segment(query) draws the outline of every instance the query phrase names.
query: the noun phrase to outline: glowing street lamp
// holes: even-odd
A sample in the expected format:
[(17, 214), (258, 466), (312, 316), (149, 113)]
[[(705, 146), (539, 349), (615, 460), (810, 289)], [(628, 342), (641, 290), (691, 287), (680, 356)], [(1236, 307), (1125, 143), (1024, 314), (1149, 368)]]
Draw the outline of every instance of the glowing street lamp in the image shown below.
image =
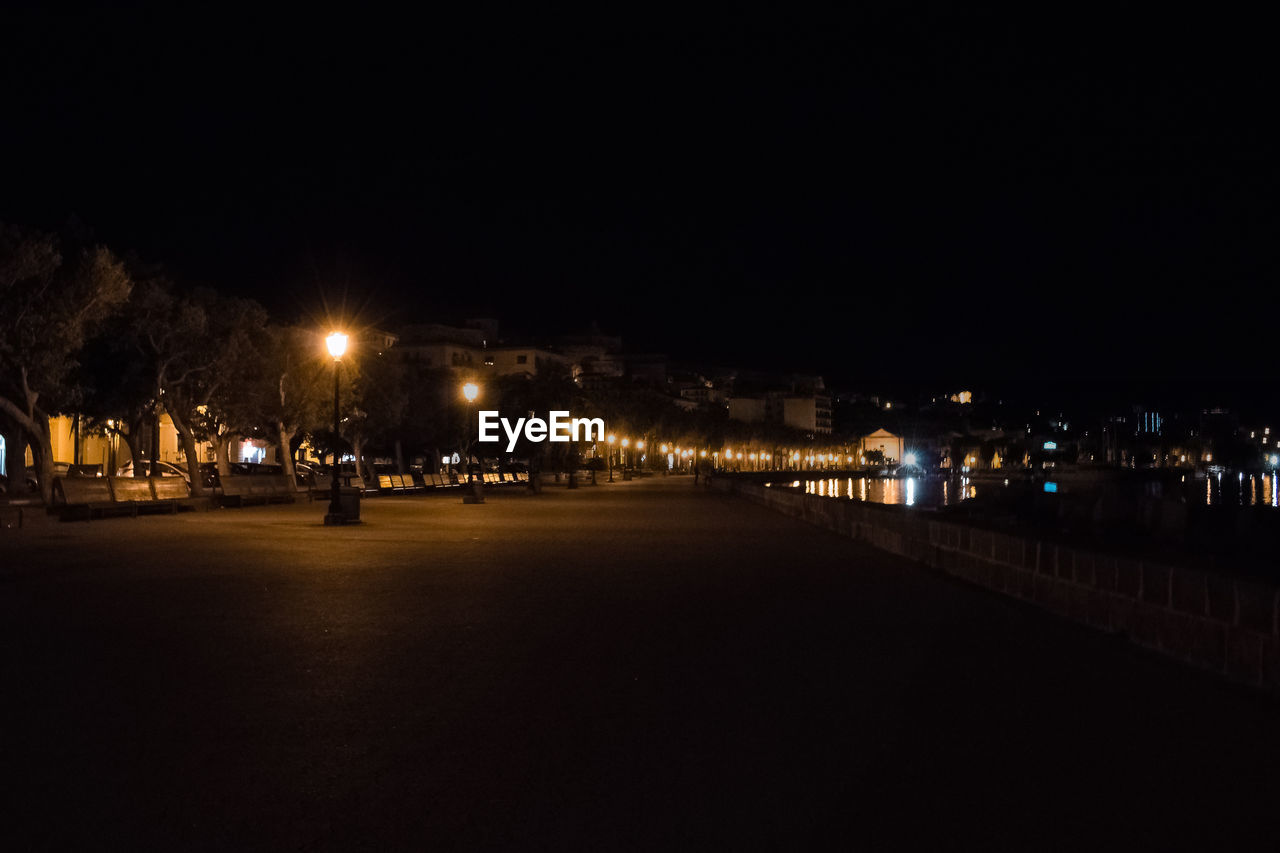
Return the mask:
[(342, 512), (339, 473), (340, 414), (339, 395), (340, 369), (341, 360), (346, 351), (349, 338), (345, 333), (334, 331), (325, 338), (326, 347), (334, 362), (334, 436), (333, 459), (331, 482), (331, 502), (324, 520), (325, 525), (341, 525), (347, 522)]
[(467, 422), (464, 430), (466, 463), (467, 467), (467, 482), (472, 494), (464, 495), (463, 502), (468, 504), (483, 503), (482, 481), (475, 478), (471, 460), (473, 444), (471, 437), (470, 426), (473, 419), (473, 405), (480, 393), (480, 386), (474, 382), (467, 382), (462, 385), (462, 394), (467, 402)]

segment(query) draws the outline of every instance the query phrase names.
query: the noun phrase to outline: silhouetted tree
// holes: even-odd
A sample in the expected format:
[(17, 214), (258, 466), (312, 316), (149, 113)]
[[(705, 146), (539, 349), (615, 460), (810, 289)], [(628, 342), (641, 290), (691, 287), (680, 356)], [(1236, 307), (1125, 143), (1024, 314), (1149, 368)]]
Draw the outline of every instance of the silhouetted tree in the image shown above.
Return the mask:
[(41, 494), (46, 502), (51, 502), (54, 466), (49, 417), (75, 401), (76, 392), (68, 380), (86, 341), (96, 328), (122, 304), (129, 294), (131, 281), (123, 265), (109, 250), (99, 245), (64, 245), (54, 236), (0, 223), (0, 351), (0, 409), (29, 437), (39, 474)]

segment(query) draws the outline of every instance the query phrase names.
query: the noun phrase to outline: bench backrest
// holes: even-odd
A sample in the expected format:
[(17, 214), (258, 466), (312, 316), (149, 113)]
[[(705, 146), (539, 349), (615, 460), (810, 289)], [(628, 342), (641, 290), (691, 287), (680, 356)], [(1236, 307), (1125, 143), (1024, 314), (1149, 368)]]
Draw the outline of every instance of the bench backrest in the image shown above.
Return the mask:
[(286, 474), (251, 474), (249, 475), (232, 475), (222, 479), (222, 489), (225, 496), (241, 497), (291, 495), (296, 492), (296, 482), (291, 480)]
[(113, 500), (117, 502), (130, 501), (149, 502), (154, 500), (150, 482), (145, 478), (126, 477), (108, 477)]
[(262, 474), (253, 476), (256, 481), (252, 486), (255, 490), (254, 494), (264, 494), (274, 496), (281, 496), (292, 495), (296, 490), (296, 482), (283, 474)]
[(110, 485), (107, 478), (72, 477), (68, 478), (59, 477), (54, 480), (54, 500), (56, 504), (73, 505), (95, 503), (108, 503), (112, 501)]
[(392, 475), (378, 475), (378, 489), (391, 490), (395, 487)]
[(152, 491), (156, 500), (174, 500), (185, 499), (190, 496), (190, 488), (186, 480), (180, 477), (159, 477), (150, 479)]
[(240, 496), (250, 494), (249, 489), (250, 475), (229, 475), (220, 479), (222, 491), (225, 496)]

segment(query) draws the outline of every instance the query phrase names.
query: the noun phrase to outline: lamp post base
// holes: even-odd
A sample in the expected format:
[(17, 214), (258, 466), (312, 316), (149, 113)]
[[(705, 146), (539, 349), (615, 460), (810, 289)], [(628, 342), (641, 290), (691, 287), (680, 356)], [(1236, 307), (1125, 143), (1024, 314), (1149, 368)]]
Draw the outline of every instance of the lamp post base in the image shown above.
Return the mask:
[(324, 526), (335, 526), (361, 524), (360, 513), (360, 492), (358, 488), (350, 487), (340, 487), (335, 483), (327, 513), (324, 518)]
[(353, 518), (348, 515), (340, 513), (336, 514), (332, 513), (327, 513), (324, 517), (324, 526), (331, 526), (357, 525), (362, 523), (361, 519), (357, 517)]

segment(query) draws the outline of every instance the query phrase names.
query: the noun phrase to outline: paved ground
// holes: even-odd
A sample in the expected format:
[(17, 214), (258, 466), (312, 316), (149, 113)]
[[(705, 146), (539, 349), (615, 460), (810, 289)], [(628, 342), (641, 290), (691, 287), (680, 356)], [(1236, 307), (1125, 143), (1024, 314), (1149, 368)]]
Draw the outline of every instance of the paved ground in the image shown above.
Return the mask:
[(462, 506), (457, 495), (368, 500), (362, 528), (322, 528), (322, 504), (0, 529), (0, 646), (3, 656), (4, 848), (269, 849), (539, 848), (543, 849), (977, 846), (1013, 849), (1275, 849), (1280, 837), (1280, 726), (1277, 703), (733, 498), (704, 493), (683, 477), (542, 494), (493, 493), (485, 506)]

